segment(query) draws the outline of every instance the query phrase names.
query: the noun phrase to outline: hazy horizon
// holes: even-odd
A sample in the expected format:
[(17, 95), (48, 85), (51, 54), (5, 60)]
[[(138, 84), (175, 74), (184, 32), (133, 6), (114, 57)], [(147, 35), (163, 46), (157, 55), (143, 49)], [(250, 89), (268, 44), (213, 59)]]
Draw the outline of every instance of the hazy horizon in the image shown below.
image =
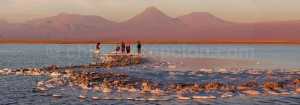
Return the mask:
[(171, 17), (175, 17), (188, 14), (194, 12), (207, 12), (212, 14), (225, 20), (237, 22), (248, 22), (271, 21), (300, 20), (300, 9), (297, 4), (300, 4), (300, 0), (291, 0), (282, 2), (282, 0), (228, 0), (224, 1), (214, 0), (188, 0), (184, 1), (180, 0), (83, 0), (25, 0), (0, 0), (0, 19), (6, 20), (10, 22), (22, 22), (34, 19), (57, 15), (57, 14), (62, 13), (66, 13), (88, 15), (94, 15), (101, 16), (107, 19), (118, 22), (127, 20), (128, 19), (143, 11), (146, 7), (154, 6), (156, 7)]

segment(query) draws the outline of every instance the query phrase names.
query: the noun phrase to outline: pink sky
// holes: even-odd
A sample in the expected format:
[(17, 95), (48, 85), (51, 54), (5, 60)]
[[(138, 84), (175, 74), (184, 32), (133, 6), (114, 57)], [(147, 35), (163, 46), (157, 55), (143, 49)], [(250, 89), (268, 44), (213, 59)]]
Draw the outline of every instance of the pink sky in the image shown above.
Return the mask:
[(116, 21), (123, 21), (137, 14), (142, 11), (147, 7), (154, 6), (158, 8), (170, 16), (174, 17), (186, 14), (193, 12), (209, 12), (215, 15), (224, 19), (233, 21), (242, 22), (268, 21), (287, 20), (296, 20), (300, 19), (300, 0), (0, 0), (0, 19), (4, 19), (13, 22), (20, 22), (32, 19), (50, 16), (58, 14), (62, 12), (81, 14), (88, 15), (95, 15), (102, 16), (108, 19)]

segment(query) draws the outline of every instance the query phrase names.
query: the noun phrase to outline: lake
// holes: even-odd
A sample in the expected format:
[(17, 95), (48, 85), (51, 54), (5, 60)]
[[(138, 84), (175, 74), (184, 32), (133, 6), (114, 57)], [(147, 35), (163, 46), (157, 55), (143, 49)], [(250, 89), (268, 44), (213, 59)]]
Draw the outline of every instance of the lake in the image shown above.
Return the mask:
[[(12, 75), (8, 76), (0, 76), (0, 105), (21, 104), (21, 105), (34, 104), (55, 104), (59, 105), (64, 104), (82, 104), (86, 105), (95, 104), (139, 104), (143, 105), (172, 104), (176, 105), (189, 104), (195, 105), (202, 104), (235, 105), (243, 104), (248, 105), (258, 104), (261, 105), (300, 105), (300, 98), (299, 94), (294, 94), (287, 96), (264, 96), (250, 97), (238, 94), (234, 97), (230, 98), (225, 98), (192, 100), (181, 100), (157, 101), (143, 101), (121, 100), (100, 100), (96, 101), (91, 99), (82, 100), (78, 99), (80, 92), (79, 88), (61, 87), (43, 93), (35, 92), (33, 91), (38, 81), (47, 80), (49, 77), (39, 76), (19, 76)], [(215, 61), (227, 59), (233, 60), (244, 60), (255, 61), (255, 65), (260, 65), (267, 61), (262, 67), (272, 66), (272, 70), (277, 68), (290, 69), (300, 68), (300, 45), (248, 45), (244, 44), (238, 45), (204, 44), (151, 44), (143, 46), (143, 55), (147, 58), (164, 59), (173, 58), (170, 62), (173, 60), (180, 61), (185, 64), (186, 59), (196, 59), (203, 60), (204, 57), (207, 60), (212, 59)], [(37, 67), (42, 67), (52, 65), (58, 65), (62, 66), (86, 64), (91, 63), (92, 55), (95, 45), (89, 44), (8, 44), (0, 45), (0, 68), (14, 68)], [(143, 64), (141, 65), (125, 67), (105, 68), (97, 68), (96, 71), (108, 71), (128, 73), (132, 77), (142, 78), (163, 84), (172, 83), (189, 83), (211, 81), (232, 82), (237, 83), (250, 80), (264, 81), (270, 79), (264, 75), (250, 75), (244, 72), (232, 73), (206, 73), (198, 72), (196, 71), (202, 68), (197, 68), (194, 70), (180, 70), (173, 71), (163, 67), (159, 68), (153, 68), (153, 66), (158, 64)], [(112, 52), (116, 45), (110, 44), (106, 44), (101, 47), (102, 54)], [(298, 78), (299, 74), (294, 74), (292, 75), (283, 73), (278, 76), (281, 81), (287, 78)], [(64, 95), (63, 98), (54, 98), (50, 95), (54, 93), (60, 93)], [(132, 45), (133, 51), (135, 53), (135, 46)], [(89, 92), (89, 95), (93, 95), (94, 93)], [(132, 94), (125, 95), (130, 97)], [(249, 65), (250, 68), (255, 66)], [(207, 62), (211, 64), (215, 62)], [(161, 65), (165, 63), (157, 63)], [(189, 69), (188, 65), (185, 69)], [(236, 79), (231, 81), (230, 79)], [(231, 69), (226, 70), (231, 71)]]
[[(300, 67), (300, 45), (238, 45), (198, 44), (166, 44), (162, 45), (156, 44), (149, 45), (143, 45), (143, 52), (145, 56), (171, 57), (176, 58), (209, 58), (232, 59), (255, 60), (259, 62), (269, 62), (282, 68), (296, 68)], [(0, 46), (0, 68), (7, 68), (30, 67), (40, 67), (54, 64), (63, 66), (72, 64), (76, 65), (81, 64), (87, 64), (91, 62), (92, 57), (92, 53), (96, 45), (84, 44), (55, 44), (45, 45), (43, 44), (39, 45), (25, 44), (21, 45), (17, 44), (5, 44)], [(114, 50), (115, 45), (106, 44), (108, 45), (103, 45), (101, 50), (104, 54), (110, 52)], [(136, 46), (132, 45), (133, 51)]]

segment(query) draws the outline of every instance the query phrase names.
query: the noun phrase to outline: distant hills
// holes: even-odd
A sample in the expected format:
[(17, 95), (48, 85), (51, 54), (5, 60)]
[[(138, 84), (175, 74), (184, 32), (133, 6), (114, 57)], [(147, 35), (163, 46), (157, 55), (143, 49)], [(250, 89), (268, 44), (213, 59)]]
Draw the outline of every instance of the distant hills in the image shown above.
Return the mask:
[(154, 7), (149, 7), (143, 12), (124, 22), (114, 22), (99, 16), (92, 16), (62, 13), (55, 16), (32, 20), (22, 23), (11, 23), (0, 20), (0, 41), (7, 40), (15, 40), (19, 41), (28, 40), (41, 40), (45, 41), (49, 40), (56, 41), (54, 40), (67, 41), (79, 41), (83, 42), (85, 41), (108, 40), (138, 40), (160, 42), (235, 42), (300, 42), (300, 20), (296, 21), (259, 22), (257, 23), (239, 23), (227, 21), (206, 12), (196, 12), (174, 18), (168, 16), (156, 8)]

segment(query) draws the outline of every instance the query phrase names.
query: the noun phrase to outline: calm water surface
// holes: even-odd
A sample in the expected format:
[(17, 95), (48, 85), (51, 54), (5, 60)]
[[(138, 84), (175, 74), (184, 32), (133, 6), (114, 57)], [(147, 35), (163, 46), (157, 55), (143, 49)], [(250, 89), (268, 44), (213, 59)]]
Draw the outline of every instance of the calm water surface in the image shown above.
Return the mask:
[[(177, 44), (175, 45), (145, 45), (143, 49), (146, 56), (174, 57), (189, 58), (204, 58), (239, 59), (263, 61), (271, 62), (277, 65), (281, 65), (281, 67), (296, 68), (300, 67), (300, 45), (193, 45)], [(86, 64), (91, 62), (92, 52), (94, 45), (62, 45), (58, 44), (54, 45), (17, 45), (10, 44), (6, 45), (0, 45), (0, 68), (6, 68), (29, 67), (38, 67), (45, 66), (53, 64), (60, 65), (82, 64)], [(114, 50), (115, 45), (102, 45), (102, 50), (105, 54)], [(133, 45), (132, 48), (136, 48)]]

